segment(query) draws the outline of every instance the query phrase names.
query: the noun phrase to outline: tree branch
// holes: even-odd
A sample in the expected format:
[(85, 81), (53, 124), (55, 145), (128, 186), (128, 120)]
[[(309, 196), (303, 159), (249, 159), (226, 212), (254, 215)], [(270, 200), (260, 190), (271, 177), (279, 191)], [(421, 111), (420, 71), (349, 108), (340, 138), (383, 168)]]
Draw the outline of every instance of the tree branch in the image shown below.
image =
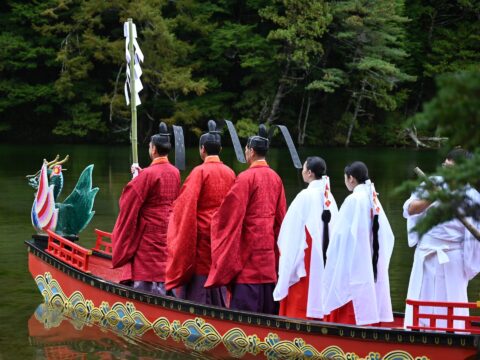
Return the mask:
[(112, 123), (113, 119), (113, 103), (115, 96), (117, 93), (118, 84), (120, 75), (123, 69), (123, 63), (120, 67), (118, 72), (116, 78), (114, 89), (110, 102), (110, 106), (109, 107), (110, 111), (109, 116), (109, 122)]

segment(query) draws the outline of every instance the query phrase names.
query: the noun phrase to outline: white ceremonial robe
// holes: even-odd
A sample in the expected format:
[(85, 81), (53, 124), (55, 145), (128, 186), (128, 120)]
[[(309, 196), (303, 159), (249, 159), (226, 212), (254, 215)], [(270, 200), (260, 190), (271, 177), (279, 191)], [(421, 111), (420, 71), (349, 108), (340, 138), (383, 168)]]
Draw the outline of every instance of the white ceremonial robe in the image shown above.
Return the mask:
[(323, 310), (322, 291), (321, 287), (324, 268), (323, 253), (323, 226), (322, 215), (326, 199), (330, 202), (328, 208), (332, 214), (329, 226), (330, 239), (333, 226), (338, 214), (338, 208), (334, 198), (330, 192), (325, 200), (325, 188), (328, 183), (328, 176), (321, 179), (312, 181), (307, 188), (301, 191), (292, 202), (283, 221), (277, 242), (280, 253), (279, 266), (279, 277), (273, 293), (274, 301), (280, 301), (288, 295), (289, 288), (307, 274), (305, 266), (305, 249), (307, 248), (306, 233), (305, 229), (307, 229), (312, 239), (311, 257), (310, 262), (307, 307), (307, 317), (318, 318), (323, 318)]
[(359, 184), (345, 200), (340, 209), (333, 231), (327, 254), (327, 262), (323, 278), (324, 310), (326, 315), (352, 301), (357, 325), (364, 325), (382, 322), (393, 322), (393, 316), (390, 293), (388, 269), (394, 243), (394, 236), (387, 218), (379, 201), (379, 229), (378, 233), (379, 245), (379, 255), (377, 265), (377, 282), (374, 281), (372, 258), (372, 244), (371, 189), (369, 184)]
[[(467, 289), (468, 281), (478, 274), (480, 270), (480, 241), (476, 240), (460, 221), (456, 219), (445, 222), (436, 226), (431, 229), (419, 239), (418, 234), (411, 230), (424, 215), (428, 208), (422, 213), (414, 215), (408, 215), (408, 208), (412, 201), (417, 200), (418, 196), (414, 193), (405, 203), (403, 207), (403, 215), (407, 219), (408, 243), (410, 247), (416, 246), (407, 295), (407, 299), (431, 301), (468, 302)], [(406, 304), (404, 327), (411, 326), (413, 322), (413, 307)], [(421, 307), (419, 311), (423, 313), (440, 314), (446, 314), (446, 308), (430, 307)], [(436, 324), (430, 324), (429, 319), (420, 319), (420, 326), (427, 326), (446, 327), (446, 320), (437, 320)], [(466, 192), (472, 201), (480, 203), (480, 195), (475, 189), (471, 188)], [(455, 308), (454, 314), (468, 316), (468, 309)], [(455, 321), (453, 325), (457, 328), (464, 328), (464, 321)], [(435, 206), (434, 202), (430, 207)]]

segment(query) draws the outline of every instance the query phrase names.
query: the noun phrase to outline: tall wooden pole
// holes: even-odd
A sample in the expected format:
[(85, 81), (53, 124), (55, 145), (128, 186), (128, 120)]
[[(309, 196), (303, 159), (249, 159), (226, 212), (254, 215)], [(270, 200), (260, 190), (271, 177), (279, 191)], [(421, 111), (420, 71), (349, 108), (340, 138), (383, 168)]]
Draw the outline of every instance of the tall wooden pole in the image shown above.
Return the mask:
[(138, 164), (137, 136), (137, 115), (136, 102), (135, 79), (135, 54), (133, 42), (134, 38), (133, 35), (133, 23), (131, 18), (128, 18), (129, 43), (128, 46), (130, 57), (129, 70), (130, 68), (130, 84), (129, 82), (130, 90), (131, 118), (132, 118), (131, 131), (130, 135), (132, 148), (132, 163)]

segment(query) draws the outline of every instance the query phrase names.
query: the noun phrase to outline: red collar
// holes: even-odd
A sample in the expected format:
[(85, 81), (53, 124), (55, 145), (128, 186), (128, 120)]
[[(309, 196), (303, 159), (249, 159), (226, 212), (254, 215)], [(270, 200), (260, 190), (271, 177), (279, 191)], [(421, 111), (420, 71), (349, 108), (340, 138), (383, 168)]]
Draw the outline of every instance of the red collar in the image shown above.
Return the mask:
[(268, 167), (269, 166), (267, 162), (265, 162), (267, 161), (263, 159), (261, 160), (257, 160), (253, 162), (250, 166), (250, 168), (257, 167), (266, 167), (264, 166)]
[(151, 166), (152, 165), (160, 164), (169, 163), (168, 157), (166, 156), (161, 156), (156, 158), (151, 162)]
[(209, 155), (211, 156), (207, 156), (204, 160), (204, 163), (217, 163), (221, 162), (219, 156), (217, 155)]

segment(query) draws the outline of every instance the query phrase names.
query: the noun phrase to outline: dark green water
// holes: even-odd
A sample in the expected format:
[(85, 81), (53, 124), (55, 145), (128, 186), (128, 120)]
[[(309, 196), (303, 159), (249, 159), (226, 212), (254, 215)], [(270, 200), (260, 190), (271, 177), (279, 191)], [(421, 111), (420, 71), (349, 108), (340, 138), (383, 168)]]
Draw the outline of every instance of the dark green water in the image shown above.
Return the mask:
[[(60, 145), (56, 146), (22, 146), (0, 145), (0, 284), (0, 359), (46, 359), (45, 351), (41, 345), (34, 345), (29, 336), (27, 322), (43, 299), (28, 271), (27, 254), (23, 241), (29, 238), (33, 232), (30, 222), (30, 211), (33, 200), (33, 189), (26, 184), (25, 175), (34, 173), (41, 167), (43, 157), (52, 160), (57, 153), (63, 156), (70, 153), (70, 161), (65, 166), (65, 187), (60, 199), (65, 198), (73, 188), (82, 170), (89, 164), (94, 163), (93, 184), (100, 188), (94, 207), (96, 213), (92, 222), (82, 234), (81, 243), (88, 247), (94, 243), (93, 228), (99, 228), (108, 231), (112, 229), (118, 209), (118, 199), (124, 186), (129, 180), (129, 147), (85, 146)], [(301, 159), (311, 155), (320, 155), (327, 161), (328, 173), (331, 178), (332, 190), (339, 206), (348, 194), (343, 182), (343, 167), (353, 160), (363, 160), (368, 166), (373, 180), (396, 237), (395, 247), (390, 268), (391, 291), (394, 310), (403, 311), (413, 253), (407, 246), (405, 222), (401, 214), (405, 196), (394, 196), (391, 191), (404, 180), (411, 177), (413, 167), (418, 166), (429, 173), (443, 160), (436, 151), (417, 151), (409, 149), (312, 149), (300, 150)], [(299, 174), (293, 167), (289, 154), (282, 150), (272, 149), (268, 157), (269, 163), (283, 179), (289, 203), (302, 187)], [(117, 357), (133, 359), (146, 355), (147, 345), (126, 340), (116, 351)], [(246, 167), (235, 161), (233, 151), (226, 149), (222, 157), (223, 161), (231, 166), (238, 173)], [(191, 168), (200, 162), (196, 148), (187, 152), (187, 170), (181, 176), (186, 176)], [(156, 350), (150, 355), (156, 358), (185, 358), (189, 355)], [(480, 288), (480, 279), (471, 282), (469, 292), (471, 301), (477, 300)], [(141, 165), (148, 165), (147, 146), (139, 149)], [(90, 344), (86, 344), (92, 360), (100, 350)]]

